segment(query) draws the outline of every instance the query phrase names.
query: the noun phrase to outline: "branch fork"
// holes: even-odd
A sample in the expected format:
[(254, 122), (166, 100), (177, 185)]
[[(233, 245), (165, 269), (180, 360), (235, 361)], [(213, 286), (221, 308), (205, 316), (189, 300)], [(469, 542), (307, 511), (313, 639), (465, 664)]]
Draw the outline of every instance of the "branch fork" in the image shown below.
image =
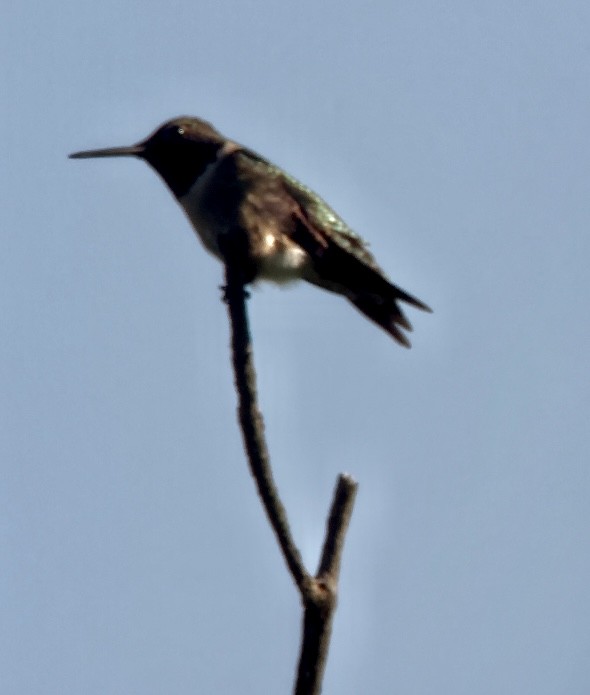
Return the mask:
[(294, 690), (295, 695), (316, 695), (320, 693), (328, 652), (333, 618), (337, 603), (337, 591), (344, 540), (352, 512), (358, 484), (348, 474), (340, 474), (337, 481), (327, 522), (324, 543), (317, 572), (313, 576), (304, 566), (300, 552), (293, 539), (288, 522), (286, 511), (281, 501), (273, 476), (264, 433), (264, 425), (258, 402), (252, 345), (246, 309), (246, 300), (249, 296), (245, 287), (244, 276), (238, 264), (233, 262), (235, 255), (226, 254), (226, 283), (224, 287), (224, 300), (227, 305), (231, 327), (232, 358), (236, 388), (238, 395), (238, 415), (249, 465), (260, 498), (290, 573), (299, 591), (304, 610), (301, 648), (297, 675)]

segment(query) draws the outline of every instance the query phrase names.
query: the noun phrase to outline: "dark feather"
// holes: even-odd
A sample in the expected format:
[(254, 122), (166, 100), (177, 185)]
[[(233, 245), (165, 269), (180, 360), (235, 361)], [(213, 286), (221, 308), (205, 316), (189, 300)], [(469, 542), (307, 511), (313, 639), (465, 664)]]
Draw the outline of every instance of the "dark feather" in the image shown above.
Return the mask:
[(390, 282), (368, 249), (366, 242), (349, 228), (334, 210), (313, 191), (260, 156), (250, 151), (241, 151), (251, 162), (264, 167), (266, 178), (270, 173), (292, 202), (292, 220), (288, 234), (291, 239), (307, 252), (311, 260), (311, 267), (304, 279), (323, 288), (343, 295), (367, 317), (381, 327), (403, 346), (410, 347), (410, 342), (401, 330), (411, 331), (412, 327), (402, 310), (398, 302), (404, 302), (424, 311), (432, 311), (427, 305)]

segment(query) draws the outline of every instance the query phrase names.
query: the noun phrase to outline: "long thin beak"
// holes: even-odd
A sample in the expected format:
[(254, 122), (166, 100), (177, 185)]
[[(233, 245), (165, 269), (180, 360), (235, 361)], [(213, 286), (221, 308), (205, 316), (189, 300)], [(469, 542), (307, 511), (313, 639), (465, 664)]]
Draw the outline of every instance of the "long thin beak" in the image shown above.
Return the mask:
[(122, 147), (116, 147), (92, 150), (76, 152), (69, 155), (69, 158), (76, 159), (91, 158), (110, 157), (133, 156), (141, 156), (145, 150), (144, 144), (135, 144), (137, 145)]

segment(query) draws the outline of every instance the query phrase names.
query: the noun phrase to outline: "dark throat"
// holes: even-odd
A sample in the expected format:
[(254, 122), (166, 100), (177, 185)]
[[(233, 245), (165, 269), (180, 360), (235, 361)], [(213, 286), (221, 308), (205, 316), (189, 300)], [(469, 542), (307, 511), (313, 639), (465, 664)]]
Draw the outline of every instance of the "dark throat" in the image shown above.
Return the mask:
[(209, 165), (216, 161), (219, 150), (222, 145), (218, 143), (182, 143), (181, 147), (173, 147), (148, 149), (144, 155), (145, 160), (157, 171), (178, 199), (187, 193), (198, 178), (202, 175)]

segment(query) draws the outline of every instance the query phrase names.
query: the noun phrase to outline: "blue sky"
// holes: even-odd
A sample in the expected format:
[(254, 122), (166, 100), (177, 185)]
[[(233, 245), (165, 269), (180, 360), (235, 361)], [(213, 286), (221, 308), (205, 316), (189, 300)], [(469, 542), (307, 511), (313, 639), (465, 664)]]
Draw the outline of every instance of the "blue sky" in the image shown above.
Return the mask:
[(134, 160), (68, 161), (71, 151), (136, 142), (169, 117), (188, 113), (210, 119), (222, 132), (265, 155), (317, 190), (363, 236), (392, 280), (434, 307), (433, 316), (408, 310), (415, 328), (412, 351), (404, 351), (339, 298), (309, 287), (255, 289), (250, 304), (260, 390), (275, 473), (306, 563), (315, 569), (334, 480), (339, 471), (350, 472), (361, 484), (343, 560), (340, 600), (324, 688), (325, 693), (586, 694), (590, 685), (589, 405), (590, 99), (590, 8), (583, 2), (407, 3), (143, 2), (23, 2), (6, 8), (0, 30), (2, 253), (0, 257), (0, 473), (0, 690), (8, 694), (288, 693), (297, 658), (300, 606), (249, 479), (236, 423), (226, 313), (220, 301), (221, 267), (200, 246), (173, 198), (146, 165)]

